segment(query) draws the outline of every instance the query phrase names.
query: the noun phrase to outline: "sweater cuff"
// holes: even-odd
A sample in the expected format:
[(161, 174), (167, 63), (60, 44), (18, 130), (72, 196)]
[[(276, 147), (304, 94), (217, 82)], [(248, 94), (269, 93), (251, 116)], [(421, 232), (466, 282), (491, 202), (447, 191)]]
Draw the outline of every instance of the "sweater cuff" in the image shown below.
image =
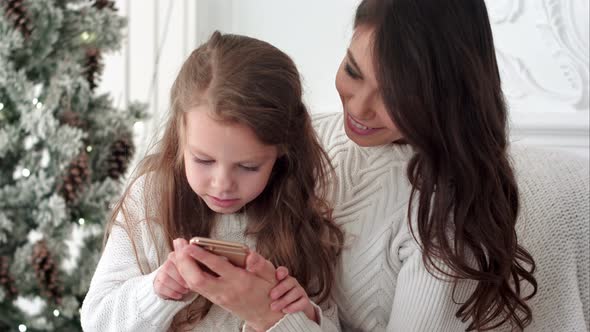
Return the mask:
[(158, 269), (140, 279), (137, 289), (143, 291), (136, 293), (137, 306), (138, 313), (145, 321), (156, 322), (155, 326), (164, 326), (168, 327), (171, 323), (174, 316), (181, 310), (195, 300), (198, 295), (194, 294), (188, 298), (180, 301), (163, 299), (155, 292), (153, 284), (155, 278), (159, 270)]
[[(287, 314), (273, 326), (267, 331), (277, 332), (290, 331), (309, 331), (311, 326), (320, 327), (322, 323), (323, 319), (322, 310), (319, 306), (312, 301), (310, 301), (315, 311), (318, 322), (316, 323), (308, 318), (302, 311), (292, 314)], [(251, 328), (245, 324), (242, 328), (242, 332), (256, 332)]]
[(267, 332), (282, 332), (305, 331), (310, 331), (313, 327), (320, 328), (317, 324), (309, 319), (302, 311), (294, 313), (285, 315), (282, 319), (277, 322), (274, 326), (267, 330)]
[(322, 310), (315, 302), (311, 301), (310, 302), (312, 305), (316, 314), (317, 321), (317, 325), (322, 326), (323, 316), (323, 312)]

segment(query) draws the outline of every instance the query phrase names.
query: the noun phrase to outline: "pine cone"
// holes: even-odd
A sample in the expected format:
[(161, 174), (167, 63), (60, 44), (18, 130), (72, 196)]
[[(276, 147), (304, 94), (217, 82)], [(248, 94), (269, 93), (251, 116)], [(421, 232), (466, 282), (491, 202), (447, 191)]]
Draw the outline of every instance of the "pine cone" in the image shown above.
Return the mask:
[(12, 20), (16, 29), (20, 30), (26, 40), (29, 38), (31, 34), (33, 29), (25, 7), (23, 0), (7, 0), (3, 1), (5, 8), (5, 14), (6, 18)]
[(114, 1), (102, 0), (95, 0), (92, 6), (93, 7), (97, 8), (100, 10), (105, 9), (103, 8), (108, 8), (114, 11), (118, 11), (117, 10), (115, 7), (115, 3)]
[(63, 286), (60, 285), (58, 279), (58, 266), (51, 256), (46, 243), (45, 240), (39, 240), (34, 246), (33, 251), (32, 262), (42, 295), (43, 295), (55, 303), (60, 305), (63, 291)]
[(111, 178), (115, 179), (119, 178), (124, 175), (127, 170), (130, 161), (134, 153), (135, 149), (132, 138), (130, 134), (126, 134), (112, 143), (111, 148), (111, 153), (107, 161), (108, 165), (108, 174)]
[(81, 119), (79, 113), (71, 111), (64, 111), (59, 115), (59, 120), (61, 124), (65, 124), (75, 128), (79, 128), (83, 130), (87, 129), (87, 126), (85, 121)]
[(84, 188), (90, 178), (90, 172), (88, 156), (85, 152), (81, 152), (76, 159), (75, 158), (69, 166), (64, 177), (60, 190), (61, 195), (64, 197), (67, 203), (71, 203), (76, 200)]
[(3, 287), (8, 299), (12, 299), (16, 298), (17, 293), (17, 289), (16, 287), (14, 278), (10, 275), (9, 271), (10, 259), (8, 256), (0, 256), (0, 287)]
[(95, 48), (89, 48), (86, 52), (86, 61), (84, 67), (84, 75), (89, 84), (91, 90), (95, 89), (100, 81), (100, 75), (103, 69), (102, 56), (99, 50)]

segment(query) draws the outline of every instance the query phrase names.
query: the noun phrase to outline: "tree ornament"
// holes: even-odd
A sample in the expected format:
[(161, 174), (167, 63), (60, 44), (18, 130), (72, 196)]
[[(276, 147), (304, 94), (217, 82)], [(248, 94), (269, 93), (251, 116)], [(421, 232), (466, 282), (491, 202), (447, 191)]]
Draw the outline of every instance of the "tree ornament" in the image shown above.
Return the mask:
[(69, 125), (71, 127), (77, 128), (81, 129), (85, 131), (87, 129), (87, 125), (85, 121), (80, 117), (79, 113), (71, 111), (72, 110), (67, 110), (62, 112), (59, 116), (59, 120), (61, 124)]
[(40, 240), (34, 245), (33, 250), (32, 262), (37, 280), (43, 296), (44, 296), (54, 303), (59, 305), (61, 303), (63, 288), (60, 284), (58, 278), (58, 265), (53, 259), (45, 241), (46, 240)]
[(23, 0), (7, 0), (3, 2), (5, 9), (5, 17), (12, 21), (14, 25), (15, 29), (19, 30), (27, 40), (31, 34), (33, 29)]
[(6, 296), (10, 299), (15, 299), (18, 293), (17, 290), (14, 278), (10, 274), (9, 270), (10, 262), (10, 258), (7, 256), (0, 256), (0, 286), (5, 290)]
[(84, 66), (84, 75), (89, 84), (90, 89), (93, 90), (97, 87), (100, 80), (100, 75), (103, 69), (102, 56), (100, 52), (97, 48), (90, 48), (86, 50), (86, 60)]
[(61, 196), (63, 196), (67, 203), (72, 203), (77, 199), (79, 194), (83, 191), (84, 187), (88, 182), (90, 178), (90, 172), (88, 156), (86, 152), (81, 152), (70, 164), (63, 178), (63, 182), (60, 189)]
[(112, 179), (117, 179), (124, 175), (128, 168), (131, 158), (134, 153), (135, 149), (132, 138), (130, 134), (124, 134), (124, 135), (112, 143), (111, 148), (111, 154), (107, 160), (108, 166), (108, 174)]
[(102, 0), (95, 0), (92, 6), (93, 7), (97, 8), (100, 10), (107, 8), (114, 11), (118, 11), (117, 10), (115, 6), (115, 2), (114, 1)]

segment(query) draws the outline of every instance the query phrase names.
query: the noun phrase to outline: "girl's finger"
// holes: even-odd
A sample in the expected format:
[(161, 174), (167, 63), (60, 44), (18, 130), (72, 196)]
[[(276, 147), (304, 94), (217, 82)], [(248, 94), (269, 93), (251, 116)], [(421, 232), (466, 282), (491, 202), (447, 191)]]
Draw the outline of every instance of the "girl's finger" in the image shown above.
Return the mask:
[(171, 265), (167, 269), (167, 271), (168, 275), (183, 287), (188, 288), (187, 284), (178, 271), (177, 267), (176, 266), (176, 261), (175, 257), (174, 252), (169, 254), (169, 259), (170, 263), (165, 263)]
[(179, 273), (177, 269), (173, 269), (168, 273), (171, 279), (172, 279), (179, 285), (183, 288), (187, 289), (189, 288), (187, 284)]
[(272, 284), (275, 284), (277, 280), (275, 276), (276, 270), (273, 264), (269, 261), (257, 253), (251, 250), (248, 255), (246, 261), (246, 269)]
[(183, 294), (178, 292), (173, 289), (170, 288), (165, 285), (160, 285), (159, 290), (157, 292), (161, 297), (165, 299), (170, 299), (179, 300), (185, 295)]
[(182, 293), (187, 293), (189, 289), (184, 287), (171, 277), (168, 274), (166, 270), (164, 270), (156, 276), (156, 280), (153, 282), (156, 284), (163, 285), (177, 292)]
[(298, 284), (294, 278), (290, 277), (287, 279), (285, 279), (272, 289), (270, 293), (270, 296), (272, 300), (276, 300), (280, 298), (286, 293), (298, 285)]
[(187, 284), (189, 289), (205, 296), (215, 290), (223, 289), (223, 285), (220, 285), (217, 278), (208, 273), (203, 271), (198, 265), (194, 258), (189, 255), (189, 249), (195, 246), (188, 246), (183, 248), (176, 257), (176, 267), (180, 275)]
[(284, 295), (278, 300), (271, 303), (271, 310), (276, 311), (280, 311), (288, 306), (293, 303), (297, 301), (302, 297), (304, 296), (304, 293), (302, 289), (298, 287), (292, 289)]
[(281, 281), (287, 277), (289, 276), (289, 272), (287, 268), (283, 266), (281, 266), (276, 269), (276, 277), (277, 281)]
[(183, 252), (185, 252), (194, 259), (198, 261), (205, 266), (218, 275), (224, 278), (236, 278), (236, 269), (240, 269), (232, 265), (225, 257), (216, 255), (209, 252), (195, 245), (190, 245), (182, 249)]
[(184, 294), (188, 293), (189, 292), (189, 288), (187, 287), (185, 287), (172, 278), (170, 277), (164, 285), (173, 290), (179, 293)]
[(187, 241), (183, 238), (178, 238), (174, 240), (173, 241), (173, 246), (175, 251), (181, 250), (182, 249), (188, 245), (188, 241)]
[(303, 311), (307, 308), (309, 301), (306, 297), (301, 297), (300, 299), (288, 305), (283, 309), (282, 308), (282, 312), (286, 314), (289, 313), (294, 313), (298, 312)]

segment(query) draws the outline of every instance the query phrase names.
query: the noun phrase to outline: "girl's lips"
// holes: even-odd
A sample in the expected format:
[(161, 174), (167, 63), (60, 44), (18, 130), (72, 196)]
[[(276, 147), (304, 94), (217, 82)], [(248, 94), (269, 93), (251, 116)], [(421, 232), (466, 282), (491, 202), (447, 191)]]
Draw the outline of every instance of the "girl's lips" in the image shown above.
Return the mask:
[(220, 207), (228, 207), (232, 206), (238, 202), (240, 200), (238, 199), (221, 199), (214, 196), (209, 195), (213, 204)]
[(359, 135), (363, 136), (372, 134), (377, 131), (381, 129), (382, 128), (372, 128), (365, 126), (358, 122), (354, 120), (351, 116), (347, 114), (346, 119), (346, 124), (349, 129), (356, 134)]

